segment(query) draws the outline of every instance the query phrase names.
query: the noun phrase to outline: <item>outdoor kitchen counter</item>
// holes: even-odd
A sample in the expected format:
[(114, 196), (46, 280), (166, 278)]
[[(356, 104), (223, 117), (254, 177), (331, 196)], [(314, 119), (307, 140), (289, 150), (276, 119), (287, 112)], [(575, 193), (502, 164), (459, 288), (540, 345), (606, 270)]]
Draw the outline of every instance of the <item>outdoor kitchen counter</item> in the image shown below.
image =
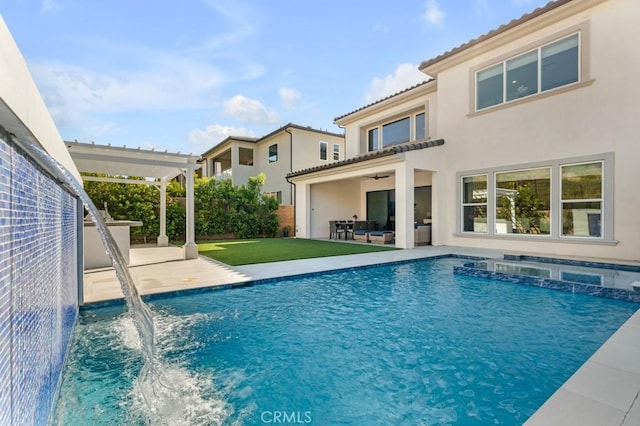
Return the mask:
[[(84, 249), (84, 270), (91, 269), (108, 267), (112, 266), (110, 258), (103, 244), (97, 229), (92, 221), (84, 220), (84, 235), (83, 239)], [(117, 220), (112, 220), (105, 222), (124, 258), (128, 266), (129, 263), (130, 237), (130, 228), (144, 225), (141, 221)]]

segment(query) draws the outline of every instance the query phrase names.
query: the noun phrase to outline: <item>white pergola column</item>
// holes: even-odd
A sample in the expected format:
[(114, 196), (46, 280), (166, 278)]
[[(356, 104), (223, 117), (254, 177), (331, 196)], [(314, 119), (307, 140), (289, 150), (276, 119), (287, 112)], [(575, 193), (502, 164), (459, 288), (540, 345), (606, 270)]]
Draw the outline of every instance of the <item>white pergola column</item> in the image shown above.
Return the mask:
[(198, 258), (198, 248), (195, 242), (194, 198), (194, 168), (188, 167), (186, 171), (186, 242), (183, 247), (184, 259), (194, 259)]
[(168, 238), (166, 234), (166, 195), (167, 181), (166, 177), (161, 178), (160, 195), (160, 227), (159, 231), (160, 233), (157, 239), (157, 247), (168, 247)]
[(414, 169), (405, 162), (403, 162), (396, 167), (396, 179), (395, 183), (396, 199), (395, 222), (395, 231), (396, 247), (405, 249), (414, 247)]

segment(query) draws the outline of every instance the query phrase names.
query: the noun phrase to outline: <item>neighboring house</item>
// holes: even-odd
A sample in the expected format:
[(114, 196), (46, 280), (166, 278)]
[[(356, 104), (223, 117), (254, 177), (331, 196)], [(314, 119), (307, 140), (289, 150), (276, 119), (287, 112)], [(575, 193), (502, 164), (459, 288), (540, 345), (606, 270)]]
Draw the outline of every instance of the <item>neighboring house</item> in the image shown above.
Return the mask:
[(331, 164), (344, 159), (344, 136), (339, 134), (290, 123), (260, 138), (230, 136), (206, 152), (202, 156), (202, 177), (230, 178), (234, 185), (245, 185), (249, 177), (264, 173), (267, 178), (262, 191), (272, 195), (281, 203), (293, 205), (295, 202), (291, 185), (284, 177), (295, 170), (321, 165)]
[(421, 70), (433, 79), (337, 118), (334, 123), (345, 128), (347, 159), (335, 164), (298, 170), (287, 176), (296, 186), (296, 220), (298, 237), (328, 238), (328, 220), (357, 216), (376, 220), (382, 228), (395, 230), (396, 246), (404, 248), (414, 247), (413, 222), (432, 221), (432, 244), (537, 252), (552, 255), (575, 255), (638, 261), (640, 242), (637, 214), (640, 210), (637, 129), (640, 90), (635, 77), (640, 66), (640, 50), (631, 47), (624, 40), (640, 40), (640, 4), (635, 0), (558, 0), (419, 65)]

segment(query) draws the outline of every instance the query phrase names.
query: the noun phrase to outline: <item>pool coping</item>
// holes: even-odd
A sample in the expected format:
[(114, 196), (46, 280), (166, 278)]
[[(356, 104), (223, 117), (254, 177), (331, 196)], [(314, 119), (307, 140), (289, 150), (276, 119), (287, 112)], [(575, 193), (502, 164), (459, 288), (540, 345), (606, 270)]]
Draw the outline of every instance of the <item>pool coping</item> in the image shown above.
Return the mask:
[[(579, 424), (585, 426), (599, 426), (603, 424), (630, 425), (640, 424), (640, 347), (640, 310), (638, 310), (525, 422), (526, 426)], [(144, 295), (143, 300), (152, 301), (168, 297), (256, 285), (314, 275), (353, 270), (379, 265), (399, 264), (421, 260), (448, 257), (476, 260), (491, 258), (502, 258), (506, 255), (536, 257), (528, 254), (515, 254), (511, 251), (445, 246), (426, 246), (418, 248), (391, 252), (384, 252), (382, 256), (371, 253), (327, 258), (242, 266), (231, 268), (245, 278), (234, 282)], [(120, 299), (88, 303), (85, 309), (119, 305), (124, 306), (124, 300)], [(640, 263), (626, 262), (634, 268), (640, 268)], [(597, 261), (574, 259), (578, 262), (602, 263)], [(625, 263), (602, 262), (625, 267)], [(202, 261), (216, 262), (201, 257)]]

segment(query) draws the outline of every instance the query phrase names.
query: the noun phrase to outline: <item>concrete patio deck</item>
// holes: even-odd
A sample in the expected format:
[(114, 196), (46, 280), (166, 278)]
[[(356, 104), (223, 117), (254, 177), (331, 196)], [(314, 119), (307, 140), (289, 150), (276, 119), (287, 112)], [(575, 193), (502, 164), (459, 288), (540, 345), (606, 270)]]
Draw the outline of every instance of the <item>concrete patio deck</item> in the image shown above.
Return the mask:
[[(640, 332), (640, 311), (638, 311), (592, 355), (589, 359), (525, 424), (529, 426), (579, 425), (584, 426), (620, 425), (640, 425)], [(503, 251), (437, 246), (424, 246), (413, 249), (320, 258), (233, 267), (201, 257), (197, 259), (182, 260), (182, 249), (178, 247), (135, 247), (131, 249), (129, 270), (142, 295), (229, 284), (360, 266), (423, 258), (448, 254), (490, 257), (502, 257)], [(123, 294), (113, 269), (84, 271), (84, 290), (86, 303), (122, 298)]]

